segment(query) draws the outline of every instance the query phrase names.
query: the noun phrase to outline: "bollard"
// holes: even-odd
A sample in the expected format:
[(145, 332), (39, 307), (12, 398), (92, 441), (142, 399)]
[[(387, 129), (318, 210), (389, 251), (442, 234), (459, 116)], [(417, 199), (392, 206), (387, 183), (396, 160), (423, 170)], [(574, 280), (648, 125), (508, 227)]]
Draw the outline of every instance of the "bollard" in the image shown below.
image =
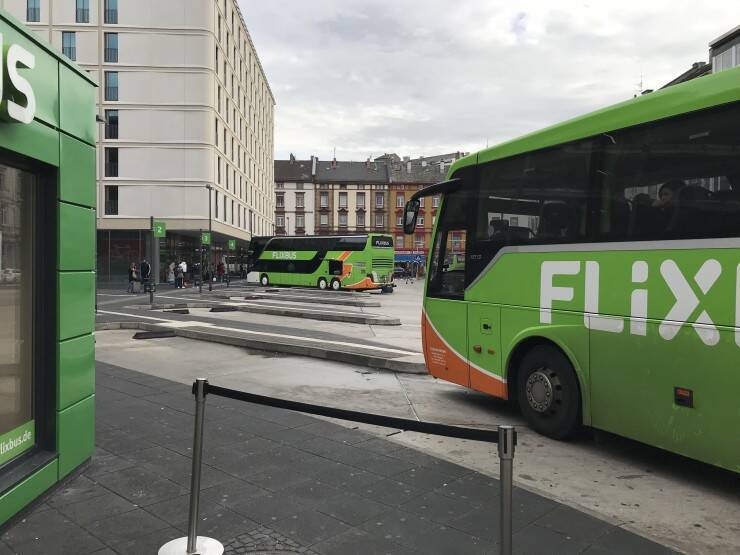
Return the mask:
[(499, 425), (498, 428), (499, 435), (498, 448), (500, 464), (500, 551), (501, 555), (512, 555), (512, 501), (513, 479), (513, 461), (515, 449), (515, 430), (513, 426)]
[(197, 530), (199, 515), (199, 504), (203, 442), (203, 428), (207, 380), (198, 377), (194, 385), (194, 392), (196, 400), (196, 406), (193, 445), (191, 481), (191, 493), (189, 509), (188, 530), (188, 536), (173, 540), (161, 547), (158, 553), (160, 555), (222, 555), (224, 551), (223, 545), (217, 540), (197, 535)]

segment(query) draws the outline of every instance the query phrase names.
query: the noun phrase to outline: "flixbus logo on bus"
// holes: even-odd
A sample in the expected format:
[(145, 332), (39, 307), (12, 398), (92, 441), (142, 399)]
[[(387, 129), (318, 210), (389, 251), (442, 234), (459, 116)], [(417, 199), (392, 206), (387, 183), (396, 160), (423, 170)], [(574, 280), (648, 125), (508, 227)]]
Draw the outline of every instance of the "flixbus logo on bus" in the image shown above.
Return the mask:
[(297, 255), (296, 251), (272, 251), (272, 259), (284, 259), (293, 260), (297, 259)]
[[(631, 293), (629, 318), (599, 314), (599, 263), (594, 261), (546, 261), (541, 264), (540, 298), (540, 323), (552, 324), (552, 306), (554, 301), (573, 301), (575, 294), (574, 287), (554, 286), (553, 279), (557, 275), (577, 276), (584, 272), (584, 325), (589, 329), (612, 333), (622, 333), (625, 328), (625, 321), (629, 319), (629, 331), (631, 335), (646, 336), (649, 298), (649, 291), (643, 286), (648, 280), (649, 269), (647, 261), (635, 261), (632, 266), (632, 283), (635, 287)], [(722, 274), (723, 268), (719, 261), (712, 259), (705, 261), (694, 276), (687, 278), (673, 259), (661, 262), (660, 269), (661, 276), (673, 296), (673, 304), (658, 326), (658, 332), (662, 338), (669, 341), (675, 338), (681, 327), (689, 323), (704, 344), (714, 346), (720, 342), (720, 333), (707, 310), (702, 306), (704, 299), (710, 292)], [(735, 340), (740, 347), (740, 264), (736, 270), (735, 318), (736, 323)], [(697, 295), (696, 288), (702, 293)]]

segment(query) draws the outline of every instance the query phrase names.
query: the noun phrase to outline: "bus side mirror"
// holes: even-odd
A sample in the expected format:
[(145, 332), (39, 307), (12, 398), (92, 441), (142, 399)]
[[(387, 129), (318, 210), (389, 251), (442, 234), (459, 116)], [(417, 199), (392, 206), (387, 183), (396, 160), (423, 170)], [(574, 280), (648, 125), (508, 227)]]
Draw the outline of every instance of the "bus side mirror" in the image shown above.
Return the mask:
[(419, 200), (411, 200), (406, 203), (405, 207), (404, 216), (404, 234), (412, 234), (415, 232), (416, 224), (418, 213), (420, 206)]

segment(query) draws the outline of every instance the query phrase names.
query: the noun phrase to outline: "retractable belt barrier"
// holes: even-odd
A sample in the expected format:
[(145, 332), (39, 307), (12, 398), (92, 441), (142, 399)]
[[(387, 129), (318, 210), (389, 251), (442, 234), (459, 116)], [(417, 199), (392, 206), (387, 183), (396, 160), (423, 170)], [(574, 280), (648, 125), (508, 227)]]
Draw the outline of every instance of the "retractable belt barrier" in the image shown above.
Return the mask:
[(500, 554), (512, 555), (512, 511), (513, 461), (517, 437), (516, 431), (513, 426), (499, 425), (495, 431), (446, 425), (367, 413), (270, 397), (212, 385), (207, 380), (198, 378), (193, 384), (192, 391), (196, 400), (188, 536), (170, 541), (159, 550), (159, 555), (222, 555), (224, 550), (221, 543), (213, 539), (197, 535), (198, 514), (203, 443), (203, 426), (206, 395), (210, 393), (220, 397), (287, 410), (414, 432), (497, 444), (500, 464)]

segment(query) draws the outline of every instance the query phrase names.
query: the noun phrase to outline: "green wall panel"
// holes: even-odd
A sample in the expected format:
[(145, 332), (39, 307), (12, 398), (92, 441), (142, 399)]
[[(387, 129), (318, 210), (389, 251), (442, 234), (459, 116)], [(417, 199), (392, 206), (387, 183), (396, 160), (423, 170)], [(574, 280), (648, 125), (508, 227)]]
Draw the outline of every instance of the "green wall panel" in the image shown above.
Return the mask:
[(59, 200), (95, 208), (96, 204), (96, 176), (95, 172), (96, 156), (95, 147), (89, 145), (61, 132), (60, 137), (60, 143), (61, 161), (59, 179)]
[(60, 412), (57, 419), (57, 442), (59, 453), (59, 479), (63, 478), (92, 455), (95, 447), (94, 395), (93, 395)]
[(59, 166), (59, 132), (35, 120), (30, 124), (26, 125), (19, 123), (9, 123), (3, 122), (0, 126), (0, 147), (46, 163), (55, 166)]
[(94, 324), (95, 312), (94, 308), (95, 294), (94, 272), (59, 272), (58, 277), (58, 332), (60, 341), (83, 335), (91, 334), (94, 330)]
[(56, 483), (58, 475), (58, 462), (55, 460), (34, 473), (23, 481), (19, 483), (0, 497), (0, 526), (6, 522), (14, 515)]
[(57, 405), (60, 411), (72, 405), (93, 394), (95, 385), (95, 338), (92, 334), (61, 342), (58, 349)]
[(65, 132), (94, 146), (97, 138), (96, 105), (95, 89), (87, 81), (64, 65), (59, 65), (59, 72), (60, 110), (61, 129)]
[(57, 242), (59, 270), (65, 271), (80, 270), (95, 270), (95, 253), (93, 249), (87, 248), (80, 248), (81, 245), (94, 245), (96, 228), (95, 213), (94, 209), (59, 202), (58, 205), (59, 229), (63, 232), (58, 234)]

